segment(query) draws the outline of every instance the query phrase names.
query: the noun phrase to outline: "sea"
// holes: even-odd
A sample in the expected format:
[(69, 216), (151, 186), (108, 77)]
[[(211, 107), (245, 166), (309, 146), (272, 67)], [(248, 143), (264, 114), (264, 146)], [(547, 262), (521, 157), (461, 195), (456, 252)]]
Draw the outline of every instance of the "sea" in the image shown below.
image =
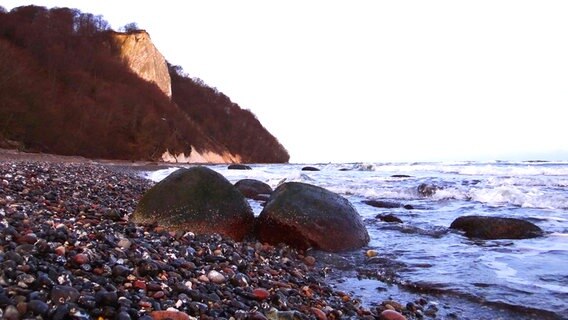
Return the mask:
[[(348, 293), (370, 308), (386, 299), (391, 299), (405, 303), (422, 299), (435, 307), (436, 319), (568, 319), (568, 162), (529, 161), (525, 162), (493, 161), (489, 162), (354, 163), (309, 164), (321, 171), (302, 171), (307, 164), (250, 164), (251, 170), (229, 170), (227, 165), (207, 165), (234, 183), (245, 178), (256, 179), (267, 183), (274, 188), (283, 182), (296, 181), (320, 186), (347, 198), (360, 214), (370, 235), (370, 243), (364, 248), (337, 254), (314, 252), (316, 258), (331, 265), (327, 280), (337, 289)], [(542, 237), (519, 240), (487, 240), (469, 239), (459, 232), (448, 229), (454, 219), (469, 215), (521, 218), (537, 225), (546, 233)], [(378, 208), (365, 204), (365, 200), (381, 200), (411, 206), (395, 208)], [(145, 177), (154, 181), (160, 181), (178, 168), (172, 168), (143, 173)], [(437, 190), (430, 197), (417, 191), (420, 184), (435, 186)], [(382, 222), (377, 216), (391, 214), (401, 219), (403, 223)], [(253, 200), (248, 200), (257, 216), (262, 210), (261, 204)], [(377, 257), (369, 258), (366, 254), (368, 250), (377, 251)]]

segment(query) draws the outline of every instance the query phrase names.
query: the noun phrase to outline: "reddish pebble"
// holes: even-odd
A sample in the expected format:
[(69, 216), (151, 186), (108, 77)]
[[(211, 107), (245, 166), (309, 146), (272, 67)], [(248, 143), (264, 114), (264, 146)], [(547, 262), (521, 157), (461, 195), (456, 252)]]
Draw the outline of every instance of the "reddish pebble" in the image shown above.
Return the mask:
[(304, 259), (305, 264), (309, 266), (311, 266), (315, 265), (316, 259), (312, 256), (306, 256)]
[(312, 307), (311, 310), (311, 311), (318, 320), (327, 320), (327, 316), (326, 315), (323, 311), (317, 308)]
[(406, 317), (405, 317), (401, 314), (393, 310), (384, 310), (380, 315), (380, 320), (406, 320)]
[(164, 291), (158, 291), (154, 293), (153, 298), (158, 299), (160, 299), (164, 297), (165, 295)]
[(16, 242), (19, 244), (34, 244), (37, 242), (37, 238), (35, 235), (31, 234), (28, 234), (17, 238)]
[(149, 308), (153, 305), (148, 301), (141, 301), (137, 304), (142, 308)]
[(55, 248), (55, 253), (59, 256), (64, 256), (66, 252), (66, 250), (64, 246), (57, 246), (59, 247)]
[(100, 276), (101, 275), (106, 271), (103, 268), (99, 267), (93, 269), (93, 273)]
[(252, 293), (257, 300), (263, 300), (267, 299), (270, 295), (270, 293), (265, 289), (261, 288), (257, 288), (253, 290)]
[(150, 313), (150, 316), (155, 320), (163, 320), (167, 319), (176, 320), (188, 320), (190, 319), (189, 315), (183, 312), (177, 311), (154, 311)]
[(134, 280), (133, 286), (138, 289), (146, 289), (146, 284), (145, 282), (140, 280), (136, 280), (135, 282)]
[(76, 254), (72, 259), (76, 264), (81, 265), (89, 262), (89, 257), (85, 254), (79, 253), (81, 254)]

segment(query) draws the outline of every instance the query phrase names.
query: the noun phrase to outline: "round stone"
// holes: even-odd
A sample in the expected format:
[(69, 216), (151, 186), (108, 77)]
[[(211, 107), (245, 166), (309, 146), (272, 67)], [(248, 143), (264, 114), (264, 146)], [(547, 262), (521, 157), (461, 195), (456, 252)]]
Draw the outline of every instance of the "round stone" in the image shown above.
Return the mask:
[(224, 276), (220, 273), (218, 271), (212, 270), (208, 273), (207, 278), (212, 282), (218, 284), (224, 283), (226, 280)]

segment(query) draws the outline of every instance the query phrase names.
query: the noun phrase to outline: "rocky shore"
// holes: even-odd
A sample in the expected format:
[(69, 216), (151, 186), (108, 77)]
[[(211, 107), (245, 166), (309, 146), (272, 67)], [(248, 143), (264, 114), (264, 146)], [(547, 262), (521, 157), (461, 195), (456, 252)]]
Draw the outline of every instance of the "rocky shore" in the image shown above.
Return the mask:
[(0, 163), (0, 315), (4, 319), (48, 318), (53, 319), (151, 319), (402, 319), (421, 317), (420, 310), (408, 310), (400, 304), (377, 296), (377, 307), (366, 308), (348, 294), (334, 290), (325, 281), (325, 275), (333, 270), (317, 261), (309, 253), (282, 245), (270, 246), (253, 240), (237, 242), (214, 235), (206, 236), (180, 232), (174, 233), (156, 227), (135, 225), (128, 219), (142, 195), (153, 183), (137, 176), (135, 170), (125, 170), (125, 166), (104, 165), (85, 161), (50, 161), (4, 158)]

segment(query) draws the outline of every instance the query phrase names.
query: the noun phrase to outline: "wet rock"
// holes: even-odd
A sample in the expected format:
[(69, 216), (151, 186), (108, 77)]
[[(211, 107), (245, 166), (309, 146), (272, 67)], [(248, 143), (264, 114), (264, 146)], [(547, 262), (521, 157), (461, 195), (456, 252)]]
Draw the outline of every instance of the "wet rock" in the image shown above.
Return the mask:
[(403, 223), (403, 221), (399, 218), (392, 214), (388, 214), (386, 215), (377, 215), (376, 218), (382, 221), (392, 223)]
[(190, 319), (189, 315), (183, 312), (179, 311), (154, 311), (150, 313), (150, 315), (153, 320), (188, 320)]
[(385, 310), (381, 312), (379, 319), (382, 320), (406, 320), (406, 317), (396, 311), (392, 310)]
[(403, 205), (399, 203), (387, 201), (375, 200), (364, 200), (362, 202), (368, 205), (378, 208), (398, 208), (403, 207)]
[(252, 295), (253, 295), (255, 299), (259, 300), (263, 300), (267, 299), (270, 295), (270, 293), (265, 289), (261, 288), (257, 288), (252, 291)]
[(281, 185), (273, 193), (268, 203), (258, 217), (257, 226), (257, 234), (260, 240), (268, 243), (277, 244), (281, 242), (303, 249), (312, 247), (327, 251), (340, 251), (358, 248), (368, 243), (369, 235), (359, 215), (347, 199), (320, 187), (298, 182), (289, 182)]
[(417, 188), (417, 190), (418, 194), (424, 197), (429, 197), (433, 196), (440, 187), (437, 186), (432, 184), (422, 183)]
[(543, 235), (542, 229), (530, 222), (524, 220), (513, 218), (508, 218), (481, 216), (463, 216), (458, 218), (451, 223), (450, 228), (464, 231), (466, 236), (470, 238), (487, 239), (523, 239), (539, 237)]
[(396, 178), (408, 178), (412, 177), (410, 175), (402, 174), (393, 174), (395, 175), (391, 175), (391, 177)]
[(236, 240), (241, 240), (252, 231), (254, 216), (252, 210), (243, 196), (230, 182), (217, 172), (205, 167), (193, 167), (189, 169), (180, 169), (171, 174), (148, 191), (143, 197), (131, 217), (132, 222), (144, 224), (157, 224), (170, 230), (191, 231), (197, 234), (211, 234), (216, 233), (230, 237)]
[(253, 199), (257, 199), (260, 195), (271, 194), (273, 190), (269, 185), (261, 181), (253, 179), (242, 179), (235, 184), (235, 187), (247, 198)]
[(49, 305), (46, 303), (40, 300), (31, 300), (28, 304), (28, 309), (32, 314), (41, 316), (45, 316), (49, 310)]
[(370, 258), (374, 257), (378, 255), (378, 252), (375, 250), (367, 250), (365, 254), (368, 258)]
[(302, 168), (301, 171), (320, 171), (320, 169), (312, 166), (306, 166)]
[(233, 170), (252, 170), (252, 168), (250, 166), (241, 164), (232, 164), (228, 166), (228, 169)]

